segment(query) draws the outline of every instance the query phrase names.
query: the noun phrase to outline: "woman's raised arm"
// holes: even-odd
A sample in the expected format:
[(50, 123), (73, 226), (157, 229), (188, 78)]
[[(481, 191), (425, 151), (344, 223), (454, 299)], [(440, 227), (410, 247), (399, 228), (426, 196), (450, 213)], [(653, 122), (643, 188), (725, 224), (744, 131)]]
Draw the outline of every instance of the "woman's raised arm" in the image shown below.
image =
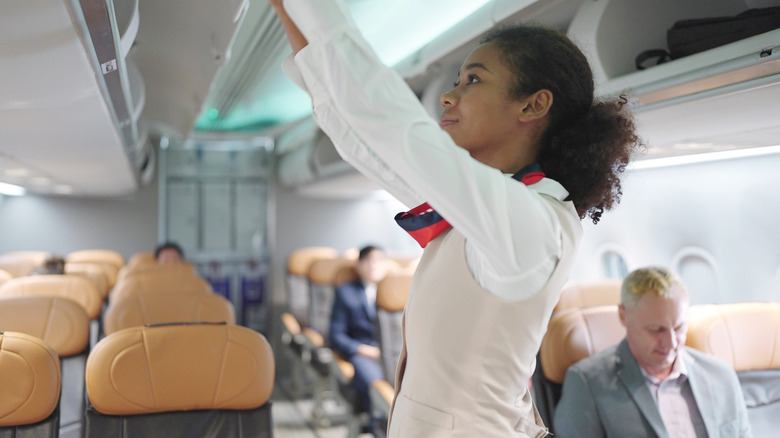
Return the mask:
[(287, 35), (289, 41), (294, 53), (296, 53), (306, 46), (309, 43), (289, 16), (284, 8), (283, 0), (269, 0), (269, 4), (273, 7), (283, 26)]

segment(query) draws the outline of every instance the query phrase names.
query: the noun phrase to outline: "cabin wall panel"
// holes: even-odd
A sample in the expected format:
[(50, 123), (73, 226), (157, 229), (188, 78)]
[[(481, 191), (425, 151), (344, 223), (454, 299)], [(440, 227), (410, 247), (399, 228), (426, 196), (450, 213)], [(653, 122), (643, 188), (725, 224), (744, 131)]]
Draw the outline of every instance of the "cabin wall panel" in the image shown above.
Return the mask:
[(391, 253), (416, 255), (422, 252), (414, 240), (399, 228), (393, 218), (395, 214), (406, 209), (401, 203), (392, 199), (380, 198), (340, 199), (318, 199), (301, 196), (290, 190), (278, 189), (276, 201), (276, 240), (273, 254), (274, 284), (274, 298), (278, 304), (285, 301), (285, 289), (286, 261), (290, 251), (307, 246), (327, 246), (332, 247), (343, 253), (345, 249), (372, 244), (377, 245)]
[(118, 251), (126, 258), (137, 252), (153, 250), (157, 242), (158, 200), (156, 181), (141, 188), (136, 193), (120, 199), (53, 197), (41, 196), (5, 197), (0, 206), (0, 253), (25, 250), (44, 250), (60, 255), (83, 249), (109, 249)]
[[(692, 303), (754, 301), (780, 301), (780, 291), (776, 290), (775, 276), (780, 264), (780, 229), (775, 218), (780, 214), (780, 172), (780, 154), (660, 168), (628, 170), (624, 181), (623, 198), (616, 210), (607, 213), (596, 227), (587, 220), (583, 222), (585, 233), (571, 277), (575, 279), (599, 278), (605, 275), (597, 249), (611, 245), (621, 248), (629, 271), (649, 264), (671, 267), (676, 254), (687, 247), (698, 247), (713, 255), (720, 284), (719, 294), (705, 290), (691, 290)], [(712, 284), (713, 279), (691, 279), (692, 284)], [(707, 272), (700, 268), (689, 272)]]

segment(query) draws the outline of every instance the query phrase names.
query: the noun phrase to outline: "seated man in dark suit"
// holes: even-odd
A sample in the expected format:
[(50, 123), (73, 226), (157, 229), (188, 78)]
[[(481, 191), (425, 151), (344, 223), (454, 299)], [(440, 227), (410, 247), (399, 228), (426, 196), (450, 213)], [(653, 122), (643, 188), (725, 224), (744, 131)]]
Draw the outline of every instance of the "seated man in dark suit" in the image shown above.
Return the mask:
[(374, 338), (374, 326), (377, 284), (387, 273), (386, 257), (383, 251), (373, 246), (366, 246), (360, 250), (356, 268), (359, 279), (343, 284), (337, 287), (331, 318), (330, 333), (330, 344), (333, 349), (353, 364), (355, 373), (352, 383), (363, 398), (365, 411), (370, 412), (368, 398), (368, 389), (372, 381), (384, 378), (379, 361), (380, 351)]
[(625, 279), (622, 288), (619, 315), (628, 335), (622, 342), (570, 367), (565, 376), (562, 397), (555, 411), (554, 426), (558, 437), (711, 437), (751, 437), (745, 403), (735, 371), (720, 359), (686, 347), (688, 300), (686, 289), (677, 276), (662, 268), (644, 268), (632, 272)]

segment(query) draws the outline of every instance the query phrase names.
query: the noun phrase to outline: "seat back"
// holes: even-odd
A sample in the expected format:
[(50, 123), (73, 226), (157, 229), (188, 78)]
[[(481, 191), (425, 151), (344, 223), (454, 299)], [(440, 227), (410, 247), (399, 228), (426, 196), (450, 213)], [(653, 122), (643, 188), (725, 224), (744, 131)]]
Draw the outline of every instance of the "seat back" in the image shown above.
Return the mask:
[(59, 357), (68, 357), (81, 353), (87, 348), (89, 341), (89, 318), (82, 306), (72, 300), (61, 297), (40, 295), (30, 295), (28, 296), (6, 296), (0, 297), (0, 329), (24, 333), (41, 339), (55, 351)]
[(22, 251), (18, 252), (10, 252), (0, 255), (0, 269), (9, 273), (13, 277), (20, 277), (29, 275), (37, 267), (42, 264), (44, 260), (50, 256), (50, 253), (38, 251)]
[(1, 284), (13, 278), (15, 277), (9, 272), (5, 270), (1, 269), (0, 270), (0, 284)]
[(692, 307), (689, 315), (687, 345), (723, 359), (733, 367), (737, 373), (748, 410), (748, 415), (754, 437), (768, 437), (776, 435), (777, 420), (780, 416), (780, 303), (736, 303), (732, 304), (706, 305)]
[(99, 292), (91, 281), (82, 276), (65, 274), (66, 275), (45, 275), (14, 278), (0, 285), (0, 297), (37, 295), (62, 297), (76, 302), (82, 306), (91, 320), (98, 317), (102, 308), (103, 301)]
[(105, 271), (102, 266), (92, 263), (65, 263), (65, 274), (78, 275), (85, 277), (93, 283), (100, 294), (103, 300), (107, 299), (110, 288), (108, 278)]
[(0, 331), (0, 387), (3, 395), (0, 399), (0, 438), (53, 438), (59, 435), (59, 419), (58, 406), (61, 385), (60, 362), (57, 353), (42, 340), (27, 334), (10, 331)]
[(119, 271), (125, 264), (124, 259), (118, 252), (111, 250), (93, 249), (70, 252), (66, 257), (66, 263), (88, 263), (100, 266), (106, 277), (109, 287), (113, 287), (117, 281)]
[(61, 359), (61, 369), (62, 383), (60, 407), (60, 433), (73, 431), (73, 436), (80, 436), (84, 409), (84, 369), (90, 337), (90, 322), (86, 311), (76, 302), (60, 297), (40, 295), (0, 297), (0, 329), (24, 333), (40, 339), (50, 346)]
[(381, 354), (381, 360), (385, 378), (393, 385), (397, 362), (401, 352), (403, 340), (402, 325), (403, 312), (414, 272), (391, 273), (378, 284), (376, 302), (376, 337), (378, 341)]
[(563, 287), (559, 301), (554, 309), (554, 312), (561, 311), (573, 308), (581, 308), (608, 305), (618, 305), (620, 302), (620, 296), (622, 280), (618, 279), (600, 279), (598, 280), (593, 280), (574, 282), (570, 282)]
[(287, 290), (288, 306), (293, 316), (297, 319), (298, 323), (304, 326), (308, 324), (309, 302), (310, 297), (309, 290), (309, 279), (308, 274), (311, 266), (314, 261), (324, 259), (334, 259), (338, 257), (338, 253), (334, 248), (324, 247), (307, 247), (298, 249), (290, 253), (287, 262)]
[(570, 366), (619, 342), (625, 337), (626, 331), (619, 318), (618, 305), (609, 305), (583, 308), (576, 307), (554, 313), (540, 347), (538, 367), (534, 375), (534, 394), (538, 409), (545, 423), (554, 434), (552, 419), (554, 418), (555, 408), (561, 396), (563, 380), (566, 372)]
[(102, 339), (91, 352), (87, 362), (86, 385), (91, 405), (87, 412), (85, 438), (116, 436), (113, 431), (122, 430), (129, 436), (164, 436), (170, 438), (229, 437), (272, 437), (270, 400), (274, 379), (274, 357), (270, 346), (263, 335), (245, 327), (221, 324), (178, 324), (147, 327), (134, 327), (119, 331)]
[(329, 334), (331, 314), (337, 285), (345, 282), (352, 281), (358, 276), (354, 268), (356, 261), (351, 259), (338, 258), (317, 260), (311, 264), (308, 275), (310, 285), (309, 294), (309, 302), (308, 327), (316, 331), (327, 341)]
[(104, 313), (104, 329), (106, 336), (126, 328), (154, 324), (186, 322), (224, 322), (228, 324), (235, 324), (235, 314), (233, 306), (227, 299), (220, 295), (211, 293), (205, 294), (196, 294), (149, 290), (142, 290), (125, 296), (118, 300), (113, 300)]
[(179, 293), (192, 293), (196, 294), (213, 293), (211, 286), (207, 281), (199, 276), (193, 266), (187, 263), (175, 263), (171, 264), (158, 264), (153, 267), (130, 273), (122, 278), (113, 289), (110, 298), (113, 302), (139, 291), (149, 291)]
[(553, 315), (540, 347), (540, 356), (543, 374), (551, 382), (562, 385), (565, 374), (569, 367), (580, 360), (590, 356), (618, 343), (624, 338), (626, 333), (625, 328), (620, 322), (617, 305), (569, 309)]

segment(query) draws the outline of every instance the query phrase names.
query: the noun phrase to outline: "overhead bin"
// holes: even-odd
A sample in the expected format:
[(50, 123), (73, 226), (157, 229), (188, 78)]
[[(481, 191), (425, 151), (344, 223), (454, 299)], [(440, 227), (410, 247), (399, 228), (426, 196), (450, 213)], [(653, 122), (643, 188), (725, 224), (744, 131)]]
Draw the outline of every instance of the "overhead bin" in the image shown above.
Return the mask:
[(657, 0), (650, 4), (641, 0), (597, 0), (582, 2), (568, 29), (568, 35), (579, 44), (590, 60), (596, 83), (596, 93), (600, 96), (614, 96), (628, 92), (641, 134), (650, 147), (647, 158), (777, 145), (780, 137), (780, 64), (780, 28), (641, 70), (637, 70), (635, 63), (636, 56), (648, 49), (667, 49), (666, 32), (679, 20), (734, 16), (751, 8), (779, 6), (778, 0), (745, 1), (741, 0)]
[(778, 5), (778, 1), (708, 0), (655, 0), (651, 6), (642, 0), (600, 0), (584, 2), (570, 24), (568, 33), (571, 38), (578, 42), (590, 59), (599, 95), (616, 95), (626, 90), (631, 90), (636, 106), (670, 104), (685, 98), (693, 98), (702, 93), (733, 91), (738, 87), (747, 88), (759, 82), (780, 82), (780, 28), (642, 70), (636, 70), (635, 58), (647, 49), (668, 49), (666, 39), (667, 31), (679, 20), (733, 16), (753, 7)]

